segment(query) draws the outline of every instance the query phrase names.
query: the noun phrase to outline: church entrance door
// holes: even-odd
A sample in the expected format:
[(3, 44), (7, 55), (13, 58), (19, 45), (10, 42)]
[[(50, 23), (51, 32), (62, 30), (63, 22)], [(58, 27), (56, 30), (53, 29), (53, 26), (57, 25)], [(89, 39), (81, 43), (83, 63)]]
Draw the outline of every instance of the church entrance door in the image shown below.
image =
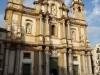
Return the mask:
[(50, 59), (50, 75), (59, 75), (58, 70), (58, 58), (52, 57)]
[(22, 71), (23, 75), (30, 75), (30, 71), (31, 67), (30, 64), (23, 64), (23, 66)]

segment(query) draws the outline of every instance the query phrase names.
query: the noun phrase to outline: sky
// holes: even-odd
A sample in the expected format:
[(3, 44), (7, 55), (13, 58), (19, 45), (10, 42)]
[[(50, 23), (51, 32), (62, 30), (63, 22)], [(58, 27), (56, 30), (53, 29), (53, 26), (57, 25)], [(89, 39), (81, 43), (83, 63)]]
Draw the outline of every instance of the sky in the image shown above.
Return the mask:
[[(83, 2), (85, 6), (84, 7), (85, 17), (88, 27), (87, 26), (87, 31), (88, 39), (90, 40), (90, 44), (92, 48), (94, 48), (96, 44), (100, 44), (100, 0), (83, 0)], [(7, 5), (7, 0), (0, 0), (0, 27), (3, 27), (4, 29), (4, 21), (5, 9)], [(28, 7), (35, 7), (33, 5), (33, 1), (35, 0), (24, 0), (24, 5)], [(71, 0), (64, 0), (64, 2), (69, 8), (71, 4)], [(69, 9), (70, 11), (70, 8)]]

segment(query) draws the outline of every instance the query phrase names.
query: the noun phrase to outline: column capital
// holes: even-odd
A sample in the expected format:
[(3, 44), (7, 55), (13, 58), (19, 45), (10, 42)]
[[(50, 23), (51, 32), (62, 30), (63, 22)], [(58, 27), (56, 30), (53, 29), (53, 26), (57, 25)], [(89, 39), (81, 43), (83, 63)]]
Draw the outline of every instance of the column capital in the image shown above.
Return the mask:
[(17, 49), (20, 49), (20, 44), (18, 44), (17, 47)]
[(72, 54), (72, 49), (69, 49), (68, 53), (71, 54)]
[(92, 55), (91, 52), (88, 52), (87, 55)]
[(85, 55), (85, 51), (81, 53), (83, 54), (81, 55)]
[(45, 51), (46, 56), (47, 55), (50, 55), (49, 51)]
[(66, 53), (67, 53), (67, 50), (66, 49), (62, 49), (61, 52)]
[(67, 21), (67, 25), (70, 25), (70, 21)]
[(6, 48), (10, 48), (10, 43), (7, 43), (6, 46)]

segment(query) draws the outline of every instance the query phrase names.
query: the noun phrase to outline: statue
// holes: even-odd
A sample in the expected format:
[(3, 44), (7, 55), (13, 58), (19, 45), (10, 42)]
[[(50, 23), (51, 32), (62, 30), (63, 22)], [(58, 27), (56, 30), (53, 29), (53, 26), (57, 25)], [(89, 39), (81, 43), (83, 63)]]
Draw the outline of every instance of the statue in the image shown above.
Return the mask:
[(18, 33), (22, 33), (22, 26), (18, 26)]
[(76, 41), (76, 34), (73, 30), (72, 35), (72, 40), (75, 41)]
[(31, 25), (28, 23), (26, 26), (26, 33), (31, 33)]
[(12, 24), (9, 24), (7, 30), (10, 31), (11, 31), (12, 26), (10, 25)]
[(85, 42), (84, 41), (84, 36), (85, 35), (81, 34), (81, 41)]

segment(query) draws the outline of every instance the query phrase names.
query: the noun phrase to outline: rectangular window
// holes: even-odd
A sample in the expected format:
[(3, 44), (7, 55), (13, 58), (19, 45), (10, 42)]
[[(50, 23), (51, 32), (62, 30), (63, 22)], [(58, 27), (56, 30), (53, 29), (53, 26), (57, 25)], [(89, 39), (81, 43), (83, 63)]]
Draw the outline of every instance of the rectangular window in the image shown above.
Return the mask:
[(77, 56), (73, 56), (73, 60), (75, 61), (79, 60), (77, 58)]
[(98, 66), (100, 66), (100, 61), (98, 61)]
[(97, 53), (100, 53), (100, 49), (98, 47), (97, 49)]
[(2, 33), (0, 33), (0, 39), (2, 37)]
[(1, 43), (0, 45), (0, 56), (1, 54)]
[(97, 59), (100, 59), (100, 55), (99, 53)]
[(24, 52), (23, 54), (23, 58), (30, 59), (31, 57), (31, 53)]
[(2, 60), (0, 60), (0, 68), (2, 68)]

